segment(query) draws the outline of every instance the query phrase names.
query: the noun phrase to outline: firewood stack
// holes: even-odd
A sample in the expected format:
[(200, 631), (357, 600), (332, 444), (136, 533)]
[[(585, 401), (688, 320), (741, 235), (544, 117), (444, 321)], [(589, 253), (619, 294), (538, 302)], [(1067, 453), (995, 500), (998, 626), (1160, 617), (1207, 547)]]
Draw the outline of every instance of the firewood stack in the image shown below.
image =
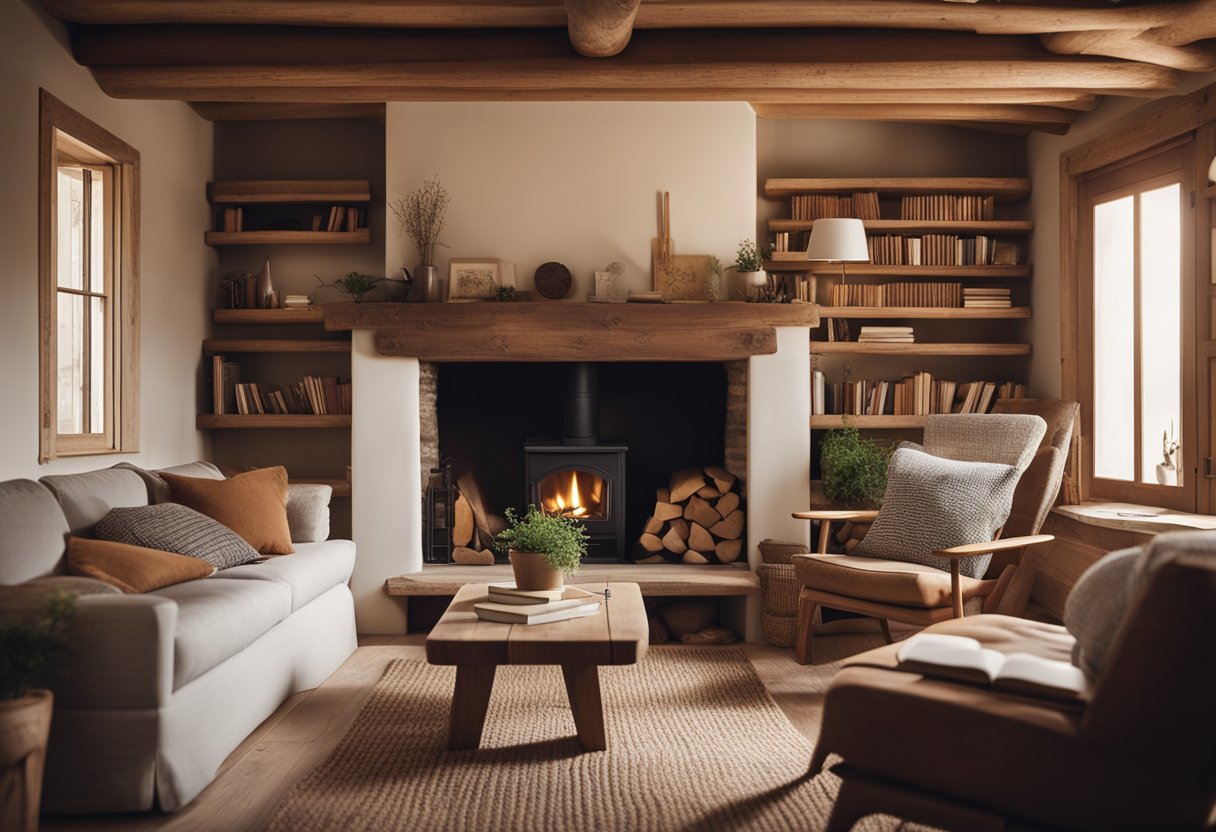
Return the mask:
[(478, 486), (472, 476), (465, 474), (457, 480), (457, 497), (454, 504), (452, 538), (453, 549), (451, 556), (453, 563), (465, 565), (491, 565), (496, 561), (492, 547), (494, 536), (508, 525), (504, 518), (486, 511)]
[(732, 563), (742, 555), (745, 518), (735, 476), (722, 467), (710, 466), (703, 468), (683, 469), (672, 474), (669, 487), (658, 489), (656, 506), (632, 552), (632, 559), (639, 563), (682, 562), (691, 564)]

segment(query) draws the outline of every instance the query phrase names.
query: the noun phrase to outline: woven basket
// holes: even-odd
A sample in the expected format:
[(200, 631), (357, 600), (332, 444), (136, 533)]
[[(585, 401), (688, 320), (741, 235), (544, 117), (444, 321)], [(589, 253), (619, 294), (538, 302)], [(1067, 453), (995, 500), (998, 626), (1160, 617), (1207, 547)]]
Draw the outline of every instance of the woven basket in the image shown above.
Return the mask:
[(791, 648), (795, 644), (797, 617), (772, 615), (765, 613), (762, 617), (762, 635), (766, 643), (778, 647)]
[(793, 554), (810, 554), (810, 549), (803, 543), (781, 541), (766, 539), (758, 543), (764, 564), (791, 564)]
[(758, 566), (762, 592), (762, 609), (765, 614), (779, 616), (797, 616), (799, 595), (802, 587), (795, 574), (793, 564), (763, 564)]

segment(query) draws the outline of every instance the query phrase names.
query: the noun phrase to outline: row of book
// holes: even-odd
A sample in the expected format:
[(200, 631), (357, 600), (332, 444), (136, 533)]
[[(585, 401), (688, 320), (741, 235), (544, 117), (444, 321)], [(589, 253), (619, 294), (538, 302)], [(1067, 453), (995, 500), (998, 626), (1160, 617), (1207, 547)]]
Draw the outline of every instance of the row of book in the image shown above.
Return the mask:
[(773, 232), (770, 236), (770, 245), (773, 252), (805, 251), (809, 242), (808, 232)]
[(902, 196), (900, 208), (901, 219), (908, 220), (935, 221), (986, 221), (995, 219), (995, 196), (989, 195), (928, 194), (930, 195)]
[(243, 230), (243, 208), (237, 207), (224, 207), (218, 214), (216, 222), (217, 230), (227, 232), (239, 232)]
[(914, 332), (911, 326), (879, 326), (867, 325), (861, 327), (858, 339), (858, 343), (914, 343)]
[[(955, 282), (902, 282), (885, 284), (832, 284), (829, 289), (827, 305), (837, 307), (914, 307), (957, 308), (963, 306), (968, 295), (962, 284)], [(1009, 289), (1004, 289), (1004, 298), (1009, 299)]]
[(352, 389), (350, 380), (334, 377), (306, 376), (295, 384), (280, 388), (263, 383), (242, 383), (240, 379), (240, 366), (238, 362), (227, 361), (223, 355), (213, 355), (212, 360), (212, 379), (213, 412), (218, 415), (236, 414), (243, 415), (281, 414), (334, 415), (351, 413), (351, 397)]
[(1005, 287), (965, 287), (963, 291), (963, 308), (1010, 308), (1012, 304), (1010, 288)]
[(219, 303), (221, 307), (232, 309), (274, 308), (278, 306), (278, 293), (274, 291), (260, 296), (257, 290), (257, 276), (246, 272), (234, 271), (223, 277), (219, 284)]
[(353, 207), (335, 205), (330, 208), (328, 216), (322, 230), (322, 217), (318, 215), (312, 218), (312, 231), (340, 232), (344, 231), (351, 232), (356, 230), (363, 226), (365, 215), (363, 210)]
[(1021, 246), (1013, 242), (1000, 241), (988, 236), (962, 237), (949, 234), (926, 234), (918, 237), (899, 235), (871, 235), (867, 237), (867, 246), (871, 264), (883, 265), (1019, 265), (1021, 257)]
[(791, 196), (791, 217), (795, 220), (814, 220), (822, 218), (853, 218), (865, 220), (881, 219), (878, 192), (860, 192), (847, 196), (828, 194), (804, 194)]
[(1026, 385), (1010, 382), (982, 381), (962, 382), (934, 378), (931, 373), (921, 371), (904, 376), (899, 381), (877, 380), (856, 380), (827, 384), (823, 372), (815, 370), (812, 376), (812, 415), (924, 415), (944, 413), (988, 413), (996, 400), (1004, 398), (1024, 398), (1029, 394)]

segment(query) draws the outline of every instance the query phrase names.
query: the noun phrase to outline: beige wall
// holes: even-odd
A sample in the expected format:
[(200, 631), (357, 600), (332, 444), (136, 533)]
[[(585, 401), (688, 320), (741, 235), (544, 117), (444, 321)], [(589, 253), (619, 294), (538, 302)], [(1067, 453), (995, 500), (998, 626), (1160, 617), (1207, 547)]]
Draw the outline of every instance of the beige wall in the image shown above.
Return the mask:
[[(62, 25), (45, 15), (34, 2), (9, 0), (0, 21), (0, 159), (0, 247), (4, 268), (0, 275), (0, 377), (4, 389), (0, 411), (0, 479), (86, 470), (126, 460), (154, 468), (202, 457), (207, 450), (194, 426), (200, 342), (205, 332), (215, 257), (201, 240), (208, 216), (204, 185), (211, 175), (212, 127), (182, 103), (117, 101), (103, 95), (88, 72), (72, 59)], [(141, 151), (142, 203), (141, 247), (142, 361), (141, 452), (135, 455), (76, 457), (38, 466), (38, 305), (37, 296), (38, 92), (39, 86)]]

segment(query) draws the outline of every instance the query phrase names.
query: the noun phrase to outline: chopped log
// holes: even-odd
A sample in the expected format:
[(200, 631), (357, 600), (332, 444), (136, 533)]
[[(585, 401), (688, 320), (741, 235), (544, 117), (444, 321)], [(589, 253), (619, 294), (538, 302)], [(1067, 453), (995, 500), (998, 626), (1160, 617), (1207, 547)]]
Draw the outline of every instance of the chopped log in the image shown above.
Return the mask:
[(671, 475), (670, 490), (671, 503), (681, 503), (695, 493), (706, 484), (702, 470), (698, 468), (680, 470)]
[(739, 494), (734, 492), (729, 492), (724, 494), (720, 500), (714, 505), (715, 509), (722, 517), (726, 517), (738, 508), (741, 502)]
[(717, 543), (715, 550), (718, 560), (723, 563), (731, 563), (738, 559), (742, 550), (742, 540), (737, 539), (733, 540), (722, 540)]
[(453, 550), (452, 557), (453, 563), (464, 565), (493, 565), (495, 560), (492, 552), (487, 550), (479, 552), (466, 547), (457, 547)]
[(725, 493), (731, 490), (737, 479), (736, 477), (724, 468), (717, 466), (707, 466), (704, 471), (714, 482), (715, 487), (720, 491)]
[(635, 563), (644, 564), (656, 564), (665, 562), (664, 556), (660, 554), (656, 554), (648, 557), (636, 560)]
[(654, 518), (662, 522), (674, 519), (680, 517), (682, 513), (682, 507), (670, 503), (662, 502), (658, 502), (653, 513)]
[(717, 605), (710, 602), (688, 602), (686, 603), (670, 603), (659, 606), (658, 611), (661, 619), (672, 637), (679, 638), (687, 634), (698, 632), (712, 625), (717, 615)]
[(656, 534), (650, 533), (644, 533), (639, 539), (639, 544), (649, 553), (656, 553), (661, 552), (664, 548), (663, 541)]
[(508, 524), (506, 518), (497, 514), (487, 514), (487, 525), (492, 538), (496, 536), (507, 528)]
[(473, 513), (474, 522), (482, 539), (483, 543), (492, 540), (493, 536), (490, 526), (487, 512), (475, 479), (471, 474), (467, 473), (460, 476), (457, 481), (457, 486), (461, 495), (466, 498)]
[(692, 549), (690, 549), (683, 554), (683, 563), (696, 564), (701, 565), (709, 562), (705, 556), (698, 552)]
[(647, 520), (643, 529), (644, 533), (653, 535), (658, 533), (662, 529), (663, 521), (654, 516), (650, 516)]
[(462, 493), (457, 499), (454, 505), (454, 521), (452, 537), (452, 541), (455, 546), (468, 547), (473, 538), (474, 526), (474, 520), (472, 510), (466, 497)]
[(695, 495), (689, 499), (684, 509), (683, 517), (693, 521), (707, 528), (720, 521), (722, 517), (709, 503)]
[(687, 550), (687, 546), (675, 529), (669, 529), (662, 539), (663, 547), (674, 554), (682, 554)]
[(731, 539), (735, 539), (739, 538), (743, 530), (745, 518), (742, 510), (734, 510), (728, 516), (709, 530), (716, 536), (720, 538)]
[(706, 485), (697, 491), (696, 495), (706, 500), (711, 500), (716, 499), (722, 496), (722, 492), (717, 488), (711, 485)]
[(690, 548), (699, 552), (706, 553), (715, 551), (715, 542), (713, 537), (704, 526), (699, 523), (692, 523), (688, 544)]
[(683, 541), (687, 541), (691, 531), (688, 522), (681, 518), (676, 518), (669, 522), (669, 529), (676, 531)]
[(661, 488), (656, 489), (656, 498), (658, 502), (669, 503), (671, 502), (669, 489), (660, 487)]

